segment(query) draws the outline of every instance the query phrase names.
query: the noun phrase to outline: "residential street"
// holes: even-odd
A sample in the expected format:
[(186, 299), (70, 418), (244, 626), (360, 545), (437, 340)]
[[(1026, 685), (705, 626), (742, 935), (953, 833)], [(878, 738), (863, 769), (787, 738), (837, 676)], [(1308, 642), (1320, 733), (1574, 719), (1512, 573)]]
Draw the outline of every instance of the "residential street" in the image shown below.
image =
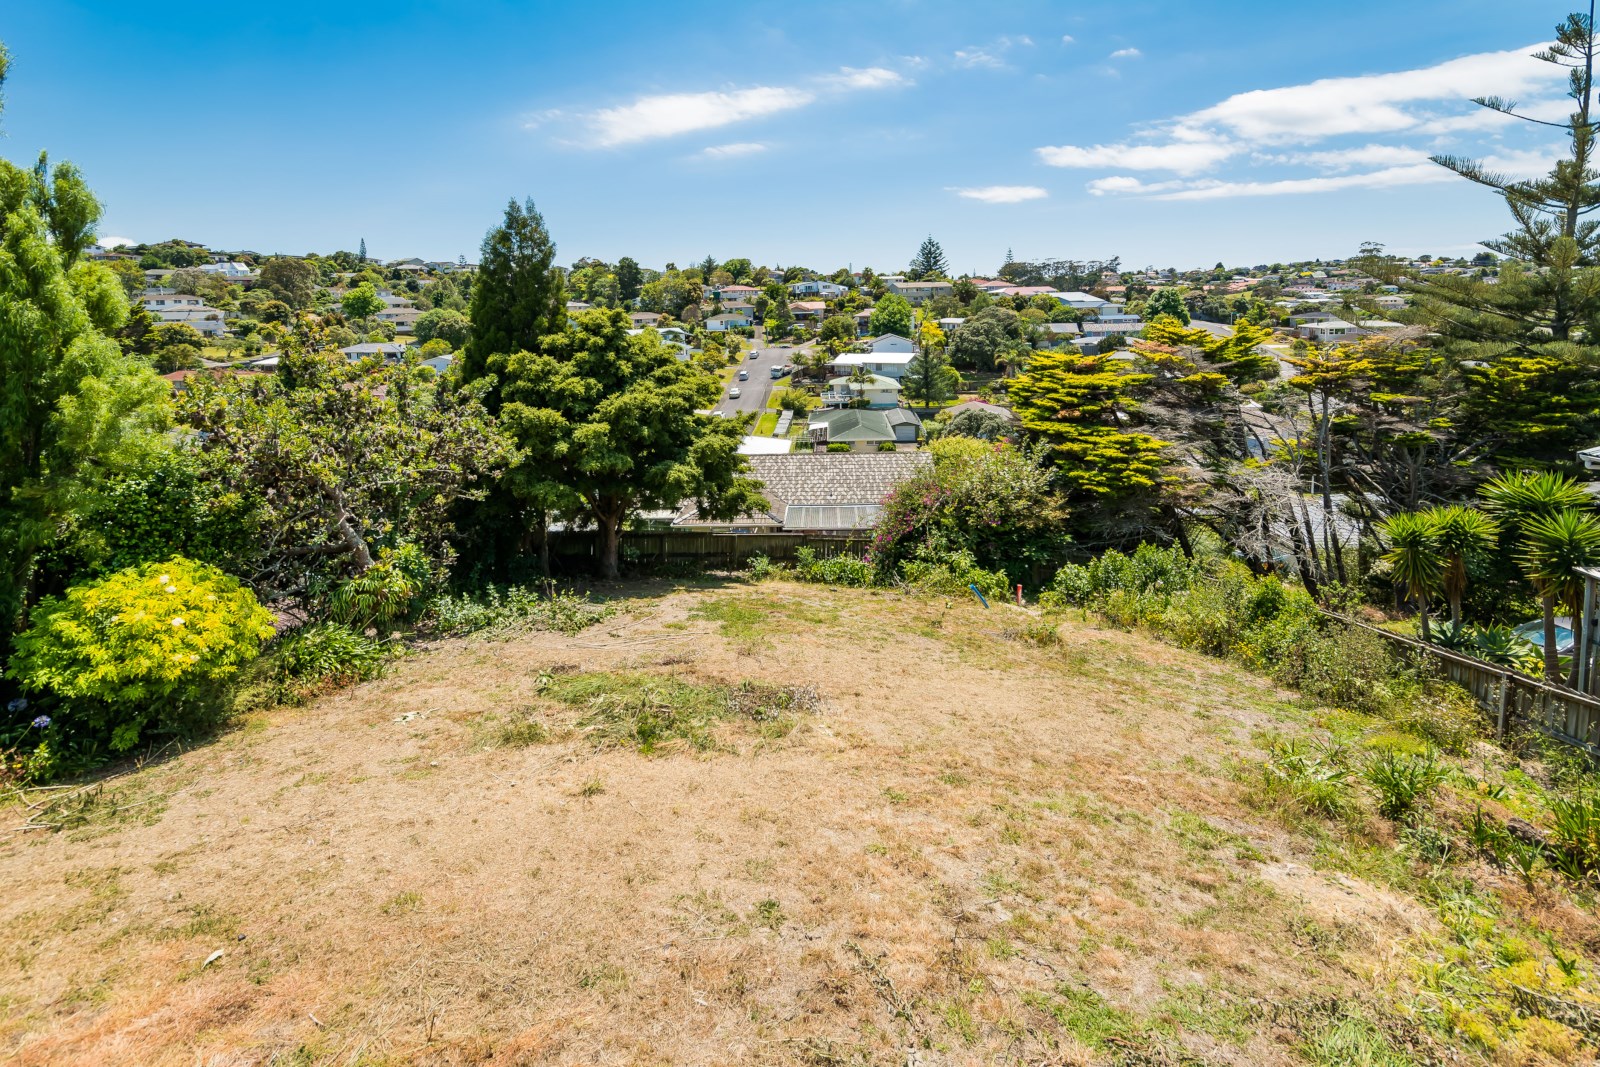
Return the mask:
[(750, 373), (747, 381), (734, 381), (731, 385), (740, 389), (741, 396), (735, 400), (728, 396), (728, 386), (724, 386), (721, 398), (713, 410), (718, 413), (729, 415), (742, 412), (755, 412), (759, 415), (765, 409), (775, 383), (771, 375), (771, 367), (791, 362), (799, 348), (766, 348), (763, 331), (758, 328), (751, 350), (745, 353), (742, 368)]

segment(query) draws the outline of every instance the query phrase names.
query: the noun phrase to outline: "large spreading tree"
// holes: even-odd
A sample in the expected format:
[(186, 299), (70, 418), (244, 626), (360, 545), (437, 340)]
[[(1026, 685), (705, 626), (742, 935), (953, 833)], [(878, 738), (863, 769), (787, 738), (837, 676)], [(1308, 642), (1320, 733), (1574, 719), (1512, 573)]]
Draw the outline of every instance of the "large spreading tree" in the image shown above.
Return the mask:
[(628, 316), (618, 309), (581, 312), (567, 330), (543, 337), (537, 349), (490, 356), (488, 370), (500, 379), (501, 420), (521, 449), (521, 459), (506, 473), (506, 486), (525, 499), (565, 501), (576, 519), (592, 523), (598, 532), (598, 566), (603, 578), (618, 577), (620, 537), (625, 523), (636, 511), (675, 507), (692, 498), (704, 517), (730, 519), (764, 505), (758, 483), (745, 476), (746, 462), (738, 453), (743, 423), (700, 413), (714, 403), (721, 389), (717, 379), (693, 364), (681, 361), (649, 331), (630, 337)]
[[(137, 358), (126, 354), (111, 335), (121, 327), (129, 310), (121, 283), (108, 271), (80, 258), (93, 239), (101, 208), (76, 169), (68, 163), (50, 167), (42, 155), (36, 168), (26, 169), (0, 159), (0, 659), (6, 654), (14, 624), (26, 600), (38, 557), (108, 475), (151, 448), (168, 419), (167, 386)], [(8, 56), (0, 47), (0, 85), (4, 80)]]

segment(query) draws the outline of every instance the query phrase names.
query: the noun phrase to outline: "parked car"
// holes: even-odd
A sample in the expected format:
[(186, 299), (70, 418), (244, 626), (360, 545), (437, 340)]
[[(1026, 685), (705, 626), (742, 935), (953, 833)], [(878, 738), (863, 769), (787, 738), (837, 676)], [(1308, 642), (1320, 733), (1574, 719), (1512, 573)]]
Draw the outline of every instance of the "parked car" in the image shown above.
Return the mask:
[[(1571, 655), (1575, 649), (1575, 636), (1571, 617), (1558, 616), (1555, 620), (1556, 627), (1557, 653), (1563, 656)], [(1514, 633), (1526, 639), (1538, 649), (1542, 651), (1544, 647), (1544, 624), (1542, 619), (1536, 619), (1519, 625), (1514, 628)]]
[(738, 399), (741, 395), (741, 390), (736, 386), (730, 387), (728, 395), (730, 399)]

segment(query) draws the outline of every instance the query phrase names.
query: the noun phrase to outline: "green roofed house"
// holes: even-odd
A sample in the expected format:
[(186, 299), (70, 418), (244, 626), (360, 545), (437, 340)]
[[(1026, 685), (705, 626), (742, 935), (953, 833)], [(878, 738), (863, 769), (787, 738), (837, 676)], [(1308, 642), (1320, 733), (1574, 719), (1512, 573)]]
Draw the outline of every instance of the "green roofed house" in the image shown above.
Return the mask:
[(751, 534), (784, 532), (833, 535), (856, 534), (871, 527), (881, 515), (884, 501), (901, 483), (932, 470), (932, 455), (924, 450), (876, 454), (803, 452), (780, 455), (749, 455), (750, 475), (761, 482), (768, 508), (727, 522), (701, 518), (693, 501), (684, 502), (672, 524), (675, 528), (730, 534)]
[(838, 410), (812, 412), (809, 418), (809, 436), (817, 447), (835, 443), (847, 443), (856, 451), (874, 451), (880, 443), (913, 444), (918, 440), (922, 422), (914, 412), (903, 408), (880, 409), (849, 408)]

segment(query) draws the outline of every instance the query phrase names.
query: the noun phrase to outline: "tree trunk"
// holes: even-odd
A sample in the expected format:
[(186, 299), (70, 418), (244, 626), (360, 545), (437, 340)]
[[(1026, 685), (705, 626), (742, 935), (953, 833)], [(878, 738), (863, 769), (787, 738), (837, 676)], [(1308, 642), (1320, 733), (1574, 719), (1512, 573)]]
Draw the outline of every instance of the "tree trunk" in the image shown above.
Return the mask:
[(1428, 599), (1424, 596), (1419, 598), (1420, 608), (1420, 623), (1422, 639), (1426, 642), (1431, 642), (1431, 626)]
[(547, 580), (551, 577), (549, 547), (549, 532), (548, 511), (543, 508), (537, 508), (534, 515), (537, 526), (537, 548), (541, 577)]
[(1452, 628), (1456, 630), (1460, 628), (1462, 619), (1461, 608), (1461, 593), (1458, 591), (1453, 591), (1449, 598), (1449, 603)]
[(1567, 679), (1567, 687), (1577, 690), (1579, 682), (1579, 676), (1585, 651), (1584, 622), (1581, 599), (1577, 608), (1570, 608), (1574, 638), (1574, 650), (1571, 667)]
[(1561, 680), (1560, 671), (1560, 659), (1556, 634), (1555, 611), (1555, 599), (1547, 595), (1542, 597), (1545, 671), (1548, 680), (1559, 684)]
[(607, 580), (616, 580), (620, 578), (619, 558), (621, 526), (625, 512), (614, 516), (597, 514), (597, 564), (601, 578)]

